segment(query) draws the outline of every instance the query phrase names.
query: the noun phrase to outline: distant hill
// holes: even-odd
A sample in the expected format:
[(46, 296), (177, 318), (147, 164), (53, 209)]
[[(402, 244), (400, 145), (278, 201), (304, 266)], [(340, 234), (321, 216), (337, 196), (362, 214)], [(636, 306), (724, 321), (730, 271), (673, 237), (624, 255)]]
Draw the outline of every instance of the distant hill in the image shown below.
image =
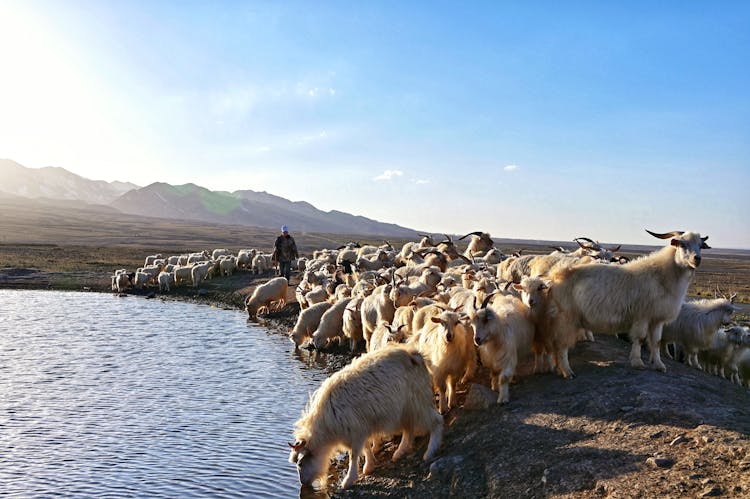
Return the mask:
[(155, 183), (148, 186), (127, 192), (110, 204), (125, 213), (226, 224), (276, 228), (286, 224), (294, 231), (318, 232), (406, 237), (415, 237), (415, 230), (337, 211), (325, 212), (304, 201), (296, 202), (264, 192), (245, 190), (232, 192), (214, 191), (192, 184), (175, 186), (164, 183)]
[(19, 196), (23, 198), (77, 201), (90, 204), (105, 205), (127, 214), (189, 221), (271, 228), (277, 231), (281, 225), (288, 225), (293, 232), (320, 232), (334, 234), (357, 234), (361, 235), (412, 238), (416, 236), (415, 230), (334, 210), (325, 212), (304, 201), (295, 202), (269, 193), (243, 190), (233, 192), (213, 191), (191, 183), (177, 186), (159, 182), (141, 188), (135, 184), (124, 182), (110, 182), (89, 180), (58, 167), (28, 168), (9, 160), (0, 160), (0, 194)]
[(31, 198), (43, 198), (80, 201), (91, 204), (108, 204), (126, 192), (139, 186), (126, 182), (110, 182), (87, 179), (59, 167), (27, 168), (13, 161), (5, 159), (0, 159), (0, 191), (22, 197)]

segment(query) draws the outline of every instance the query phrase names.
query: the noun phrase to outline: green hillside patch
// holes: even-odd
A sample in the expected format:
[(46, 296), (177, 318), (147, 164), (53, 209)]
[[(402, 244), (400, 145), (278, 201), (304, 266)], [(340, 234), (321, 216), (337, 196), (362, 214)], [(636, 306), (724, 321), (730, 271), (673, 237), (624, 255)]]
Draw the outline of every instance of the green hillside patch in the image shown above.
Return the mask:
[(213, 213), (225, 215), (239, 209), (241, 202), (239, 198), (229, 193), (221, 192), (204, 191), (200, 193), (201, 201), (205, 209)]

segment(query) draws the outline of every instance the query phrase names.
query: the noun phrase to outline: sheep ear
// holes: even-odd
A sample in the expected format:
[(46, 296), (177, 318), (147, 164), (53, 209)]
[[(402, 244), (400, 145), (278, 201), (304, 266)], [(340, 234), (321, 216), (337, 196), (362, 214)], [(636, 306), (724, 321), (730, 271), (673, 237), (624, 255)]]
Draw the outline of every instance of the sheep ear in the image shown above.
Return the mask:
[(519, 291), (523, 291), (523, 286), (520, 284), (513, 284), (512, 286), (515, 290)]
[(294, 443), (295, 444), (289, 443), (288, 442), (289, 447), (298, 452), (306, 445), (306, 441), (305, 440), (301, 440)]
[(442, 323), (443, 321), (440, 317), (436, 317), (434, 316), (429, 319), (434, 323)]
[(684, 247), (684, 243), (680, 240), (676, 239), (672, 239), (670, 242), (671, 245), (677, 247)]

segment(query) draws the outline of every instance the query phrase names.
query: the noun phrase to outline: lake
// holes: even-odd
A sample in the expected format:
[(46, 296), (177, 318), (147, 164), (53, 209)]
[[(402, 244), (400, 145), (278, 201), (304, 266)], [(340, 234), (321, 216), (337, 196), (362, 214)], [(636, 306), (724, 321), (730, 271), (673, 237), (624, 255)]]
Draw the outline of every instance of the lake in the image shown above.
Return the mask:
[(89, 293), (0, 290), (0, 491), (7, 496), (28, 497), (56, 495), (98, 497), (146, 496), (153, 497), (299, 497), (296, 469), (287, 459), (292, 427), (312, 392), (326, 376), (325, 368), (297, 353), (285, 335), (248, 322), (244, 312), (188, 303)]

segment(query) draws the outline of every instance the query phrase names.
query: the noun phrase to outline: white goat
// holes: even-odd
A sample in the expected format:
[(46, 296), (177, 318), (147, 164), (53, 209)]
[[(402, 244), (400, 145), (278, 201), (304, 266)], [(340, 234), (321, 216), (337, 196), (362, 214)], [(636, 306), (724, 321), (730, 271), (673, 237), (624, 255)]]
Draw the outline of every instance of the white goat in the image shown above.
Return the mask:
[(535, 329), (530, 317), (529, 309), (518, 299), (509, 295), (497, 295), (492, 304), (487, 306), (491, 296), (487, 298), (479, 309), (474, 312), (471, 322), (474, 330), (474, 342), (479, 348), (479, 352), (482, 364), (490, 370), (491, 382), (491, 387), (499, 393), (497, 401), (500, 404), (509, 402), (509, 383), (515, 375), (518, 363), (531, 352)]
[(254, 318), (259, 313), (265, 310), (269, 310), (273, 304), (277, 310), (283, 308), (286, 302), (288, 283), (284, 277), (277, 277), (255, 288), (252, 294), (246, 301), (245, 305), (250, 318)]
[(310, 485), (318, 478), (325, 475), (334, 452), (342, 446), (349, 450), (349, 469), (341, 487), (348, 488), (358, 479), (359, 459), (363, 452), (365, 456), (364, 475), (374, 472), (375, 461), (369, 441), (377, 435), (402, 433), (401, 442), (392, 459), (397, 460), (409, 451), (415, 435), (430, 433), (428, 448), (423, 457), (425, 461), (431, 459), (439, 448), (443, 431), (443, 419), (434, 407), (430, 376), (419, 352), (402, 347), (393, 347), (366, 354), (326, 379), (314, 394), (294, 429), (295, 444), (291, 444), (290, 462), (296, 463), (301, 484)]
[(698, 352), (709, 348), (714, 337), (721, 325), (728, 324), (735, 309), (730, 300), (725, 298), (719, 298), (711, 300), (707, 299), (684, 302), (678, 316), (675, 320), (664, 325), (662, 333), (662, 347), (666, 352), (666, 346), (671, 343), (675, 344), (683, 349), (690, 367), (702, 368), (698, 360)]
[(659, 347), (663, 325), (677, 318), (691, 278), (701, 259), (701, 249), (709, 247), (699, 234), (691, 232), (674, 232), (662, 234), (649, 233), (662, 239), (671, 238), (669, 245), (655, 252), (623, 265), (590, 264), (561, 268), (551, 273), (552, 283), (549, 295), (562, 317), (556, 320), (554, 334), (558, 349), (555, 355), (558, 367), (566, 378), (575, 376), (568, 362), (568, 351), (578, 339), (581, 329), (613, 334), (628, 330), (632, 343), (630, 359), (632, 367), (644, 367), (641, 357), (641, 343), (647, 339), (650, 345), (652, 366), (658, 370), (667, 371), (661, 359)]

